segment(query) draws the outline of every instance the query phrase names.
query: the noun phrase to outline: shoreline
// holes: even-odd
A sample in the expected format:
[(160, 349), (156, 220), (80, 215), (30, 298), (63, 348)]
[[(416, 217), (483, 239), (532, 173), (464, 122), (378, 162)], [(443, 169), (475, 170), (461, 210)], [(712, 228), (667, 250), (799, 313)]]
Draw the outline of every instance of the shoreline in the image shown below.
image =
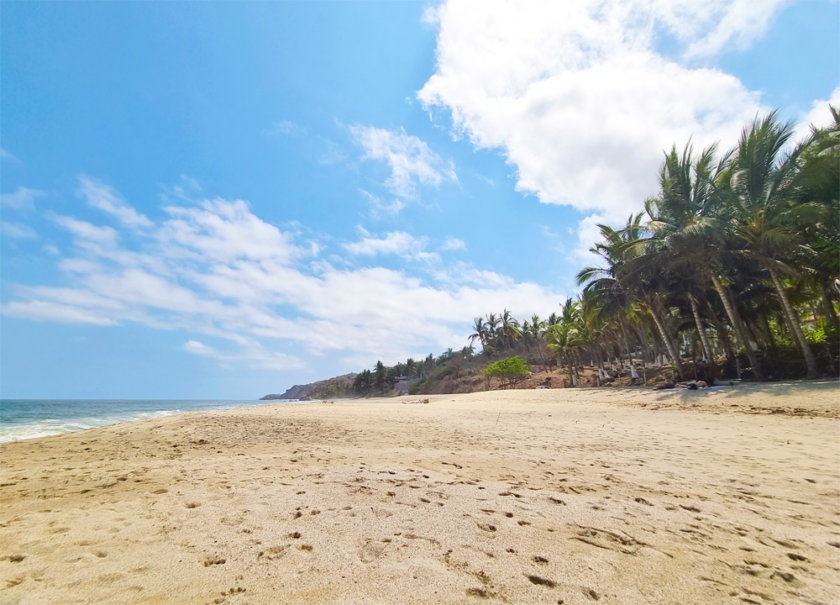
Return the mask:
[(200, 603), (477, 602), (593, 603), (682, 602), (703, 603), (765, 601), (830, 603), (840, 597), (840, 529), (835, 518), (840, 485), (838, 381), (744, 384), (711, 391), (653, 391), (645, 387), (495, 391), (455, 395), (429, 395), (430, 404), (409, 405), (416, 397), (358, 400), (300, 406), (277, 404), (169, 416), (0, 445), (0, 602), (176, 602)]
[[(5, 398), (0, 400), (3, 414), (0, 420), (0, 443), (4, 443), (46, 437), (95, 428), (198, 411), (207, 411), (259, 406), (264, 404), (257, 400), (122, 399), (109, 398), (91, 399), (37, 399)], [(281, 400), (273, 404), (286, 404), (305, 403)]]

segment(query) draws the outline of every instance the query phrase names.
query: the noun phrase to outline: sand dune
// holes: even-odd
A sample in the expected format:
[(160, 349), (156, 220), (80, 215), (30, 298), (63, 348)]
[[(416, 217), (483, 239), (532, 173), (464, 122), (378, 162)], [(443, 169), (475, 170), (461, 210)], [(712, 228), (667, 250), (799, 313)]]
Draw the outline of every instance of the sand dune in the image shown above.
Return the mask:
[(655, 392), (644, 389), (558, 389), (432, 396), (429, 404), (408, 403), (412, 398), (299, 406), (271, 406), (169, 417), (0, 446), (0, 603), (564, 603), (837, 603), (840, 599), (840, 459), (838, 382), (739, 385), (706, 392)]

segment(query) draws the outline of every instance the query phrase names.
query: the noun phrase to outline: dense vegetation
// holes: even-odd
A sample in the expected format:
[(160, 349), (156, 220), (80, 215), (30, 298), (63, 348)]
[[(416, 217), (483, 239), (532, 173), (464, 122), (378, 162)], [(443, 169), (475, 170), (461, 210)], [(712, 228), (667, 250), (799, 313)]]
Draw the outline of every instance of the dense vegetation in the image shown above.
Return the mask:
[[(583, 268), (577, 275), (582, 292), (544, 320), (535, 315), (520, 322), (508, 310), (476, 319), (467, 348), (387, 367), (381, 363), (355, 376), (351, 391), (359, 395), (392, 393), (396, 382), (410, 383), (412, 392), (447, 392), (474, 388), (484, 367), (492, 375), (502, 359), (521, 354), (521, 361), (549, 370), (556, 364), (565, 370), (570, 385), (578, 384), (583, 366), (622, 370), (635, 373), (656, 364), (669, 364), (672, 378), (729, 376), (764, 379), (838, 374), (838, 306), (840, 290), (840, 113), (832, 107), (833, 126), (813, 130), (805, 141), (792, 145), (793, 126), (781, 123), (775, 112), (746, 126), (735, 149), (719, 153), (715, 145), (696, 153), (691, 145), (666, 152), (659, 174), (659, 193), (644, 203), (644, 211), (630, 216), (622, 229), (600, 224), (601, 240), (590, 250), (601, 259), (600, 265)], [(463, 377), (476, 377), (464, 387)]]

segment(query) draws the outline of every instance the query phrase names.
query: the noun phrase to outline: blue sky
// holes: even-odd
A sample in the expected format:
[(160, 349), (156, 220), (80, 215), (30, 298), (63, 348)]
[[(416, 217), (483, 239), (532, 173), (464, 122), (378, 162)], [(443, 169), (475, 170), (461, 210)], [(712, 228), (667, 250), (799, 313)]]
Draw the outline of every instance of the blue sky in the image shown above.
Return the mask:
[(837, 1), (729, 0), (636, 0), (570, 3), (536, 2), (262, 2), (258, 3), (138, 2), (3, 2), (0, 6), (0, 397), (253, 398), (299, 383), (464, 346), (473, 317), (508, 308), (518, 317), (549, 314), (576, 291), (574, 275), (584, 265), (599, 222), (619, 224), (654, 191), (662, 150), (676, 143), (732, 145), (741, 127), (755, 115), (776, 107), (804, 131), (808, 123), (827, 120), (827, 102), (840, 103), (840, 5)]

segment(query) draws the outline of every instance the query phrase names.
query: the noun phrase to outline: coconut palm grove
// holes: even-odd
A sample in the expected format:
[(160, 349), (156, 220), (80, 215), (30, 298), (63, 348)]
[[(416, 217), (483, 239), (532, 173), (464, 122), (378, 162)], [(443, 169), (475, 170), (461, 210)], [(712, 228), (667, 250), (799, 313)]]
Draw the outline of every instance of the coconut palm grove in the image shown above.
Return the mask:
[(508, 309), (476, 318), (465, 348), (388, 367), (379, 361), (374, 369), (316, 384), (311, 397), (392, 393), (396, 384), (410, 384), (410, 393), (457, 392), (489, 388), (494, 376), (498, 387), (516, 386), (522, 377), (560, 369), (565, 377), (562, 385), (545, 381), (547, 387), (583, 385), (582, 374), (598, 375), (587, 384), (647, 384), (650, 376), (661, 382), (688, 380), (813, 378), (838, 375), (838, 306), (840, 294), (840, 112), (832, 106), (833, 125), (814, 129), (804, 141), (793, 141), (793, 124), (781, 122), (775, 111), (745, 126), (735, 149), (695, 149), (690, 142), (666, 152), (660, 168), (658, 194), (644, 201), (644, 211), (630, 215), (621, 229), (600, 224), (601, 239), (591, 250), (599, 261), (578, 271), (579, 295), (565, 300), (551, 316), (516, 319)]

